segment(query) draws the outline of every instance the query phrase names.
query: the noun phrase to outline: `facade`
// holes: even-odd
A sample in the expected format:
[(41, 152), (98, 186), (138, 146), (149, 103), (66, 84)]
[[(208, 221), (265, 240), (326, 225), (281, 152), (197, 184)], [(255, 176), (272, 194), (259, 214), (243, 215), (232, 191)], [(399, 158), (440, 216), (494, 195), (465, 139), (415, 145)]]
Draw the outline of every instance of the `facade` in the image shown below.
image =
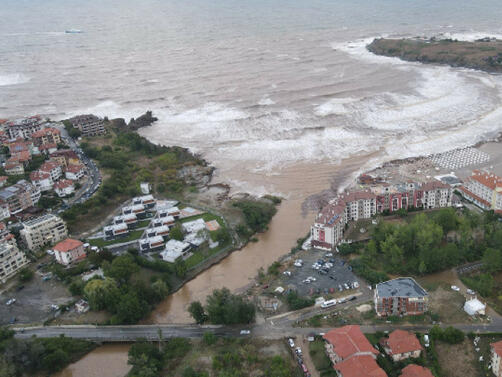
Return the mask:
[(502, 214), (502, 178), (497, 175), (478, 170), (474, 170), (471, 176), (465, 180), (463, 186), (460, 187), (460, 191), (464, 197), (485, 210), (493, 210)]
[(22, 180), (17, 183), (4, 189), (0, 190), (0, 201), (7, 204), (11, 215), (17, 214), (30, 207), (35, 205), (40, 198), (40, 191), (37, 187), (24, 180)]
[(24, 244), (30, 251), (38, 250), (47, 245), (53, 244), (66, 238), (68, 233), (65, 222), (59, 217), (52, 214), (46, 214), (46, 215), (33, 219), (23, 223), (23, 229), (21, 229), (20, 234)]
[(72, 180), (66, 179), (62, 179), (55, 183), (53, 187), (56, 193), (59, 197), (65, 197), (71, 195), (75, 190), (74, 182)]
[(9, 207), (7, 203), (0, 199), (0, 220), (3, 220), (10, 217), (11, 213), (10, 215)]
[(24, 167), (22, 163), (16, 162), (7, 162), (4, 166), (5, 173), (10, 176), (15, 175), (20, 175), (24, 174)]
[(169, 233), (169, 227), (164, 225), (162, 225), (160, 226), (146, 229), (146, 237), (162, 236), (164, 239), (168, 237)]
[(78, 156), (73, 150), (69, 149), (64, 149), (66, 150), (59, 150), (50, 154), (50, 158), (58, 163), (63, 167), (66, 167), (71, 164), (80, 164), (80, 160)]
[(374, 294), (374, 299), (375, 309), (378, 316), (417, 315), (423, 314), (427, 310), (428, 304), (428, 294), (413, 278), (405, 277), (391, 280), (377, 284)]
[(49, 173), (42, 171), (35, 171), (30, 173), (30, 180), (32, 184), (38, 188), (42, 192), (51, 190), (53, 185), (53, 182)]
[(383, 338), (380, 343), (383, 347), (386, 353), (396, 362), (410, 358), (419, 358), (423, 349), (415, 334), (402, 330), (395, 330), (389, 334), (388, 338)]
[(359, 325), (349, 325), (343, 327), (334, 329), (326, 333), (322, 338), (326, 341), (325, 346), (327, 354), (333, 364), (333, 368), (336, 370), (339, 377), (387, 377), (386, 373), (376, 364), (376, 359), (379, 353), (369, 342), (360, 329)]
[(0, 244), (0, 281), (3, 283), (10, 277), (14, 275), (17, 271), (28, 263), (28, 261), (24, 253), (19, 250), (16, 245), (8, 242), (2, 241)]
[(499, 342), (491, 343), (490, 345), (491, 355), (491, 359), (492, 371), (496, 377), (502, 377), (502, 368), (501, 364), (502, 356), (502, 341), (497, 341)]
[(42, 165), (39, 170), (43, 172), (49, 173), (52, 181), (55, 182), (62, 176), (62, 168), (60, 164), (56, 161), (52, 160), (49, 160), (42, 164)]
[(85, 171), (84, 166), (80, 164), (77, 165), (73, 164), (69, 164), (64, 170), (66, 178), (74, 181), (78, 181), (84, 177)]
[(137, 225), (137, 218), (135, 214), (129, 214), (127, 215), (123, 215), (115, 216), (113, 219), (113, 223), (114, 225), (125, 224), (129, 227), (127, 228), (132, 228)]
[(98, 117), (89, 113), (88, 115), (82, 115), (76, 116), (68, 120), (72, 123), (73, 127), (77, 128), (84, 136), (93, 136), (105, 134), (106, 130), (104, 126), (104, 121)]
[(54, 246), (54, 254), (57, 262), (64, 265), (68, 265), (74, 262), (79, 261), (86, 258), (86, 253), (82, 242), (78, 240), (68, 238), (60, 242)]
[(144, 206), (144, 208), (149, 209), (154, 207), (156, 203), (156, 202), (153, 196), (151, 195), (146, 195), (142, 196), (133, 198), (132, 203), (133, 201), (133, 205), (137, 205), (140, 204)]
[(165, 244), (165, 248), (160, 254), (163, 260), (170, 263), (174, 263), (178, 258), (185, 258), (190, 255), (191, 245), (188, 243), (172, 239)]
[(147, 215), (146, 214), (145, 208), (143, 204), (135, 204), (137, 205), (126, 206), (122, 208), (122, 213), (125, 215), (131, 214), (135, 214), (138, 218), (143, 218)]
[(155, 236), (146, 238), (139, 240), (140, 251), (143, 252), (148, 252), (160, 250), (164, 247), (164, 238), (161, 236)]
[(384, 184), (369, 189), (344, 193), (340, 194), (319, 212), (314, 223), (311, 227), (312, 246), (319, 249), (330, 250), (341, 242), (346, 224), (350, 221), (356, 221), (362, 219), (367, 219), (377, 214), (387, 212), (394, 212), (402, 209), (417, 208), (439, 208), (451, 206), (452, 196), (452, 190), (450, 186), (439, 181), (431, 181), (421, 185), (417, 183), (402, 183), (394, 185)]
[(45, 123), (39, 115), (31, 117), (15, 120), (5, 122), (5, 129), (8, 135), (9, 139), (18, 139), (16, 138), (30, 139), (33, 133), (37, 132), (43, 128)]
[(61, 142), (61, 134), (59, 130), (51, 127), (47, 127), (33, 133), (31, 137), (35, 145), (39, 147), (43, 145), (54, 144), (56, 145)]
[(429, 369), (426, 368), (415, 364), (409, 364), (409, 365), (402, 369), (402, 373), (399, 377), (434, 377), (432, 373)]
[(127, 224), (123, 223), (121, 224), (120, 224), (105, 226), (103, 229), (105, 235), (105, 239), (112, 239), (120, 237), (124, 237), (128, 235), (129, 231)]

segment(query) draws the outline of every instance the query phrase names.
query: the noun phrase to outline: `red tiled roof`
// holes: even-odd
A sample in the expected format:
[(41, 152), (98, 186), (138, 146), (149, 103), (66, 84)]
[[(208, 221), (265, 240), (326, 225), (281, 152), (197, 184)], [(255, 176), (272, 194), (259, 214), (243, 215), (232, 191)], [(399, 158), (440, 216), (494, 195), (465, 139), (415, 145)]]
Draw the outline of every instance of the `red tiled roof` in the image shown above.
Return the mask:
[(343, 220), (343, 216), (345, 212), (345, 203), (342, 201), (338, 201), (335, 203), (331, 203), (324, 207), (318, 215), (315, 222), (318, 223), (323, 224), (327, 226), (333, 226), (337, 223)]
[(56, 148), (57, 150), (57, 144), (55, 143), (48, 143), (43, 145), (42, 145), (38, 147), (40, 151), (45, 150)]
[(24, 161), (28, 161), (32, 158), (29, 152), (30, 151), (24, 150), (23, 151), (12, 153), (11, 157), (7, 160), (11, 162)]
[(58, 167), (59, 166), (61, 165), (55, 161), (51, 160), (46, 162), (40, 167), (40, 170), (49, 172)]
[(407, 331), (397, 329), (392, 332), (387, 339), (383, 338), (382, 343), (385, 347), (389, 348), (391, 355), (399, 354), (421, 350), (423, 349), (419, 341), (415, 335)]
[(35, 171), (30, 173), (30, 180), (33, 181), (37, 181), (50, 178), (50, 174), (44, 171)]
[(363, 191), (356, 191), (350, 192), (343, 194), (340, 195), (340, 198), (346, 202), (349, 202), (358, 200), (375, 199), (376, 195), (370, 191), (369, 190), (365, 190)]
[(497, 341), (499, 342), (491, 343), (490, 345), (494, 352), (501, 357), (502, 357), (502, 341)]
[(6, 176), (0, 176), (0, 183), (6, 181), (7, 181), (8, 177)]
[(74, 151), (67, 149), (63, 150), (59, 150), (52, 153), (51, 152), (51, 156), (55, 156), (69, 158), (78, 159), (78, 155)]
[(10, 143), (8, 146), (11, 153), (15, 153), (23, 151), (28, 151), (29, 149), (28, 143), (25, 142), (21, 140)]
[(65, 172), (77, 173), (81, 171), (83, 168), (83, 166), (81, 165), (71, 164), (66, 167)]
[(0, 119), (0, 124), (3, 124), (7, 122), (9, 120), (5, 119)]
[(48, 134), (60, 134), (60, 132), (58, 129), (50, 127), (49, 127), (38, 131), (32, 134), (32, 138), (35, 138), (44, 136)]
[(449, 185), (437, 180), (433, 180), (435, 181), (430, 181), (423, 184), (420, 188), (423, 191), (428, 191), (438, 189), (445, 189), (450, 188), (450, 185)]
[(494, 174), (492, 174), (477, 170), (474, 170), (473, 173), (467, 180), (474, 180), (489, 188), (493, 190), (497, 187), (502, 187), (502, 178)]
[(73, 181), (66, 179), (62, 179), (60, 180), (54, 184), (54, 189), (64, 189), (70, 187), (74, 185)]
[(434, 377), (430, 370), (424, 367), (415, 364), (411, 364), (402, 369), (402, 373), (400, 377)]
[(461, 186), (460, 189), (462, 191), (468, 195), (481, 203), (485, 204), (486, 206), (491, 207), (491, 203), (485, 200), (477, 195), (473, 193), (469, 190), (463, 186)]
[(68, 252), (74, 249), (83, 245), (81, 241), (69, 238), (65, 240), (60, 242), (54, 246), (54, 249), (60, 252)]
[(21, 163), (15, 162), (7, 162), (5, 165), (5, 169), (8, 170), (10, 170), (23, 165), (19, 164)]
[(343, 359), (355, 354), (363, 352), (371, 353), (378, 356), (378, 351), (373, 347), (361, 331), (359, 325), (349, 325), (331, 330), (322, 337), (331, 344), (335, 353)]
[(333, 369), (340, 371), (343, 377), (388, 377), (384, 370), (380, 368), (375, 360), (372, 356), (368, 355), (358, 355), (338, 363), (334, 365)]

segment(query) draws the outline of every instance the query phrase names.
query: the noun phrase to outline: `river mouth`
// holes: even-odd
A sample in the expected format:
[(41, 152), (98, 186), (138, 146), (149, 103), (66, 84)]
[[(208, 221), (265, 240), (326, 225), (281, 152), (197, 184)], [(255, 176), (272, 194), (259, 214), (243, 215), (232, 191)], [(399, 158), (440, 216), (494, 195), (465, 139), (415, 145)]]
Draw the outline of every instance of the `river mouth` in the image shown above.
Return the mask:
[[(316, 164), (297, 164), (281, 170), (276, 175), (260, 178), (253, 174), (247, 174), (246, 178), (251, 184), (257, 184), (256, 179), (265, 185), (272, 185), (278, 191), (285, 194), (287, 198), (280, 205), (266, 232), (257, 236), (259, 242), (251, 242), (240, 250), (234, 252), (218, 264), (211, 267), (186, 284), (176, 292), (171, 295), (159, 305), (145, 322), (163, 324), (172, 323), (189, 323), (193, 322), (187, 311), (190, 302), (197, 300), (204, 302), (206, 297), (215, 289), (225, 287), (235, 292), (241, 292), (248, 286), (253, 283), (259, 269), (266, 268), (283, 255), (287, 254), (296, 243), (297, 239), (304, 237), (308, 232), (317, 211), (316, 205), (321, 202), (314, 199), (321, 192), (328, 191), (328, 196), (338, 188), (344, 185), (371, 159), (372, 155), (367, 155), (345, 160), (338, 164), (334, 164), (327, 162)], [(237, 173), (244, 175), (246, 170), (241, 170)], [(225, 178), (220, 176), (216, 179)]]

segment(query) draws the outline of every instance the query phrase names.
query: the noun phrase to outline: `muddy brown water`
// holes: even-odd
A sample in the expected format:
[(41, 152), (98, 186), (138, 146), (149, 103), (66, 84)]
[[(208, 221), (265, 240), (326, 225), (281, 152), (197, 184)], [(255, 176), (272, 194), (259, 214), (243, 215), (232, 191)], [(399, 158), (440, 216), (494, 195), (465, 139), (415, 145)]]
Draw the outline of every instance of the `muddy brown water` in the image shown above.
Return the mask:
[(131, 366), (127, 364), (129, 344), (107, 344), (96, 349), (91, 352), (78, 361), (70, 365), (61, 372), (52, 376), (54, 377), (124, 377), (129, 371)]

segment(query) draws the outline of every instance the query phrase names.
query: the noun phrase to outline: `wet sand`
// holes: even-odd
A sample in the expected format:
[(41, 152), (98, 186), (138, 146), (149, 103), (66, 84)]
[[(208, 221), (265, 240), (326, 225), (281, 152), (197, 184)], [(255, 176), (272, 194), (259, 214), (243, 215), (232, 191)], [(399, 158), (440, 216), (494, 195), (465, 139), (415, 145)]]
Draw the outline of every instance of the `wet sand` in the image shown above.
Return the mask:
[(246, 174), (246, 179), (252, 184), (261, 184), (268, 187), (272, 184), (276, 192), (280, 192), (286, 195), (288, 199), (284, 200), (280, 206), (278, 212), (269, 225), (269, 230), (263, 234), (258, 235), (258, 242), (249, 244), (242, 249), (234, 252), (220, 263), (208, 269), (189, 282), (159, 305), (146, 322), (151, 323), (189, 323), (193, 321), (186, 311), (190, 302), (197, 300), (204, 301), (206, 296), (211, 293), (213, 289), (226, 287), (233, 291), (241, 290), (252, 282), (261, 267), (265, 269), (282, 255), (287, 254), (295, 244), (297, 239), (306, 235), (318, 209), (305, 212), (303, 206), (307, 198), (324, 190), (344, 185), (367, 160), (369, 156), (364, 156), (344, 161), (337, 165), (328, 163), (310, 164), (299, 164), (282, 170), (277, 176), (261, 176), (257, 173), (251, 173), (242, 168), (241, 174)]
[(70, 365), (61, 372), (52, 376), (54, 377), (124, 377), (129, 371), (131, 366), (127, 364), (129, 344), (106, 344), (94, 350), (75, 363)]

